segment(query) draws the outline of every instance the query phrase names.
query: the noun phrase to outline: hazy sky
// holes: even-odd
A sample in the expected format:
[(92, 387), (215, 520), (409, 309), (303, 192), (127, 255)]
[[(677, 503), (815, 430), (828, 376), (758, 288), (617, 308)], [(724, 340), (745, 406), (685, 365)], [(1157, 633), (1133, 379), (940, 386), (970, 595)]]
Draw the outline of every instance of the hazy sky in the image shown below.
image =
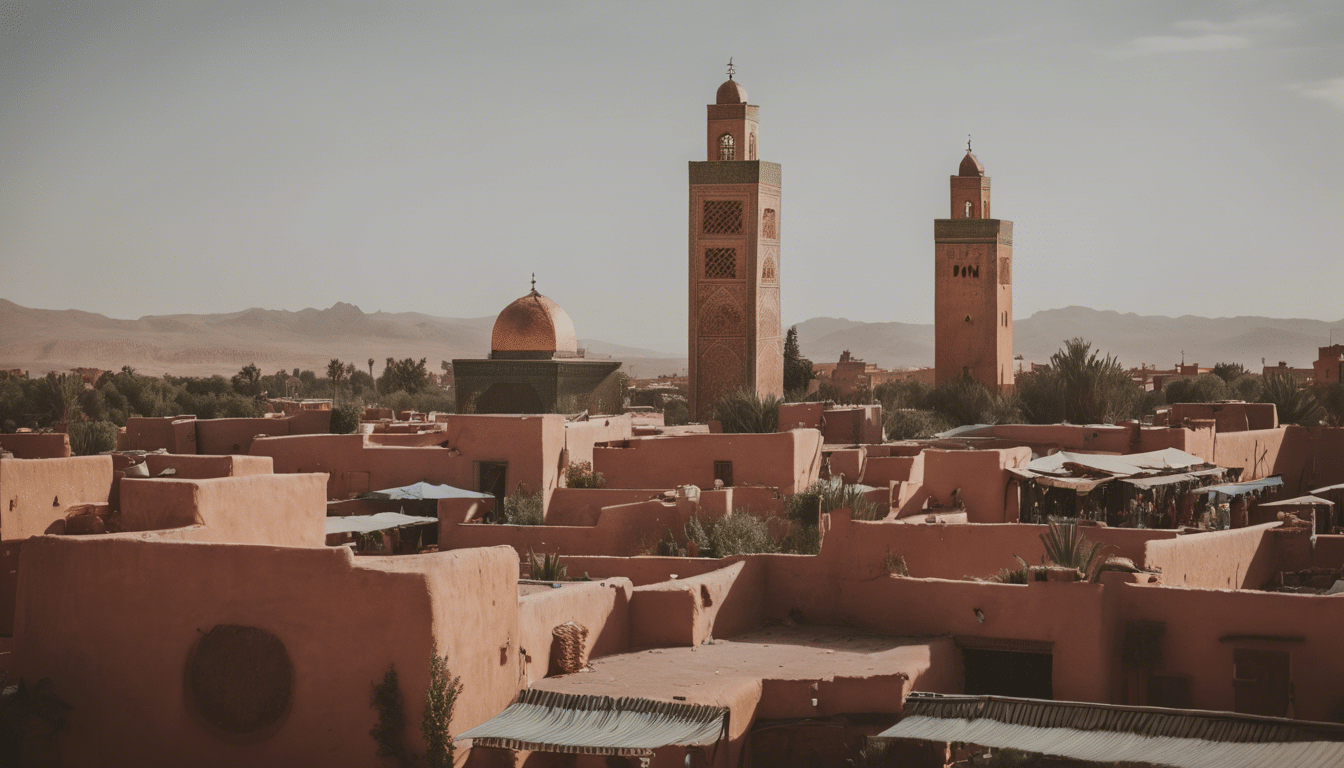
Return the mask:
[(704, 112), (734, 56), (738, 78), (761, 109), (760, 156), (784, 166), (781, 281), (785, 323), (822, 315), (869, 321), (932, 322), (932, 219), (948, 216), (948, 176), (956, 171), (969, 132), (993, 182), (994, 213), (1015, 221), (1016, 316), (1072, 304), (1144, 314), (1263, 315), (1339, 320), (1344, 314), (1344, 3), (999, 2), (631, 3), (167, 2), (52, 3), (0, 0), (0, 296), (29, 307), (85, 309), (115, 316), (357, 304), (366, 311), (419, 311), (447, 317), (492, 315), (526, 290), (534, 269), (540, 290), (568, 308), (581, 336), (673, 351), (686, 349), (687, 160), (704, 160)]

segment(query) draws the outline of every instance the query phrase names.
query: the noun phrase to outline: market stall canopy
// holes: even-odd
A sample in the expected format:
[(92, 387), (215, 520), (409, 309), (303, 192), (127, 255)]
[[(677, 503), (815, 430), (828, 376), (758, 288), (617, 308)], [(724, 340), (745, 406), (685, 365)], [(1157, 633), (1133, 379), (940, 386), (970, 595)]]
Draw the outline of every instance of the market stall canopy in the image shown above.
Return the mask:
[(457, 739), (471, 739), (476, 746), (561, 753), (641, 757), (650, 755), (658, 748), (669, 746), (701, 746), (713, 744), (726, 735), (728, 708), (641, 699), (572, 694), (550, 691), (524, 690), (508, 708), (488, 721), (459, 735)]
[(357, 533), (368, 533), (419, 525), (438, 524), (438, 518), (414, 516), (392, 512), (384, 512), (372, 515), (334, 516), (326, 518), (326, 534)]
[(447, 485), (437, 485), (421, 481), (411, 485), (366, 493), (361, 498), (389, 500), (427, 500), (450, 499), (478, 499), (483, 500), (496, 498), (491, 494), (466, 490)]
[(1213, 493), (1229, 497), (1237, 497), (1260, 492), (1270, 488), (1282, 486), (1283, 482), (1281, 476), (1275, 475), (1263, 479), (1210, 486), (1198, 489), (1198, 494)]
[[(1035, 459), (1020, 468), (1011, 468), (1007, 471), (1020, 479), (1033, 480), (1043, 486), (1068, 488), (1085, 493), (1112, 479), (1174, 477), (1179, 479), (1165, 480), (1157, 484), (1186, 481), (1227, 471), (1210, 465), (1201, 458), (1173, 448), (1158, 451), (1126, 455), (1086, 454), (1063, 451)], [(1181, 469), (1194, 471), (1177, 474)]]
[(1310, 495), (1306, 495), (1289, 499), (1258, 504), (1259, 508), (1285, 507), (1306, 506), (1334, 506), (1334, 502), (1325, 499)]
[(1130, 762), (1187, 768), (1258, 768), (1274, 765), (1314, 768), (1344, 765), (1344, 726), (1230, 713), (1007, 698), (992, 696), (947, 696), (913, 693), (907, 698), (903, 720), (876, 737), (883, 740), (894, 738), (939, 742), (958, 742), (1107, 764)]

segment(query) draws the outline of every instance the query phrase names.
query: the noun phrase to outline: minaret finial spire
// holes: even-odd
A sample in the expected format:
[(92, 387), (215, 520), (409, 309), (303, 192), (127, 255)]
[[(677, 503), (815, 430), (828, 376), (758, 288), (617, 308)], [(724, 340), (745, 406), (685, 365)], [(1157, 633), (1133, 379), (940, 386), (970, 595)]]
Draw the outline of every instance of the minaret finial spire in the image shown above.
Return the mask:
[(968, 134), (967, 149), (967, 153), (971, 153), (972, 149), (971, 148), (971, 136), (972, 135)]
[(730, 57), (727, 67), (727, 72), (729, 80), (732, 80), (735, 73), (735, 69), (733, 63), (733, 57)]
[(536, 293), (536, 283), (535, 272), (532, 272), (531, 279), (531, 289), (533, 293)]

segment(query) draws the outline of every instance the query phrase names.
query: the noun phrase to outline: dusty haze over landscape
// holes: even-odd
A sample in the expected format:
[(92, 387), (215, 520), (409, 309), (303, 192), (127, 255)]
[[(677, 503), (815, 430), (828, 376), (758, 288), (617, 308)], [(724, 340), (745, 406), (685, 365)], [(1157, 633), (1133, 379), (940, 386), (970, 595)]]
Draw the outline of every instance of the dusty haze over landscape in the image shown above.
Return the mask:
[[(448, 318), (412, 313), (368, 313), (343, 302), (323, 310), (307, 309), (297, 312), (257, 309), (218, 315), (163, 315), (124, 321), (89, 312), (28, 309), (0, 299), (0, 368), (24, 368), (33, 374), (85, 365), (115, 370), (129, 364), (144, 373), (183, 375), (231, 374), (252, 361), (267, 371), (297, 367), (321, 371), (332, 357), (354, 362), (362, 369), (370, 356), (381, 371), (385, 357), (427, 357), (433, 370), (442, 359), (485, 357), (495, 317)], [(1038, 313), (1015, 322), (1017, 352), (1028, 362), (1045, 362), (1067, 337), (1082, 336), (1129, 366), (1157, 364), (1166, 368), (1181, 358), (1197, 363), (1237, 362), (1257, 371), (1263, 356), (1272, 365), (1283, 359), (1293, 366), (1308, 366), (1335, 327), (1337, 340), (1344, 340), (1344, 322), (1250, 317), (1218, 318), (1142, 316), (1072, 307)], [(817, 362), (834, 362), (843, 350), (885, 367), (928, 367), (934, 358), (932, 324), (872, 323), (825, 317), (798, 323), (802, 352)], [(685, 357), (671, 349), (631, 348), (594, 339), (581, 339), (590, 354), (622, 360), (631, 376), (643, 378), (685, 372)]]

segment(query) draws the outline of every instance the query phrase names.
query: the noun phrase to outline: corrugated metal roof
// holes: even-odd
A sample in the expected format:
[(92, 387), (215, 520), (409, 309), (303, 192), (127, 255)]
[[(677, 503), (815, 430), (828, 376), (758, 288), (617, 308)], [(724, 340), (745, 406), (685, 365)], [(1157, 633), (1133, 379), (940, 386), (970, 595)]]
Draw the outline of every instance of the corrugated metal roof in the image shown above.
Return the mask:
[(521, 692), (515, 702), (494, 718), (459, 735), (457, 739), (471, 739), (475, 745), (520, 750), (601, 755), (646, 756), (661, 747), (675, 745), (707, 745), (717, 742), (726, 733), (728, 708), (643, 699), (571, 694), (552, 691), (526, 690)]
[(911, 694), (905, 704), (906, 717), (879, 737), (967, 743), (1107, 763), (1131, 761), (1186, 768), (1259, 768), (1270, 765), (1316, 768), (1344, 765), (1344, 726), (1228, 713), (990, 697), (964, 697)]
[(330, 516), (326, 518), (326, 531), (327, 535), (343, 533), (367, 533), (417, 525), (437, 524), (437, 517), (421, 517), (392, 512), (384, 512), (372, 515)]

